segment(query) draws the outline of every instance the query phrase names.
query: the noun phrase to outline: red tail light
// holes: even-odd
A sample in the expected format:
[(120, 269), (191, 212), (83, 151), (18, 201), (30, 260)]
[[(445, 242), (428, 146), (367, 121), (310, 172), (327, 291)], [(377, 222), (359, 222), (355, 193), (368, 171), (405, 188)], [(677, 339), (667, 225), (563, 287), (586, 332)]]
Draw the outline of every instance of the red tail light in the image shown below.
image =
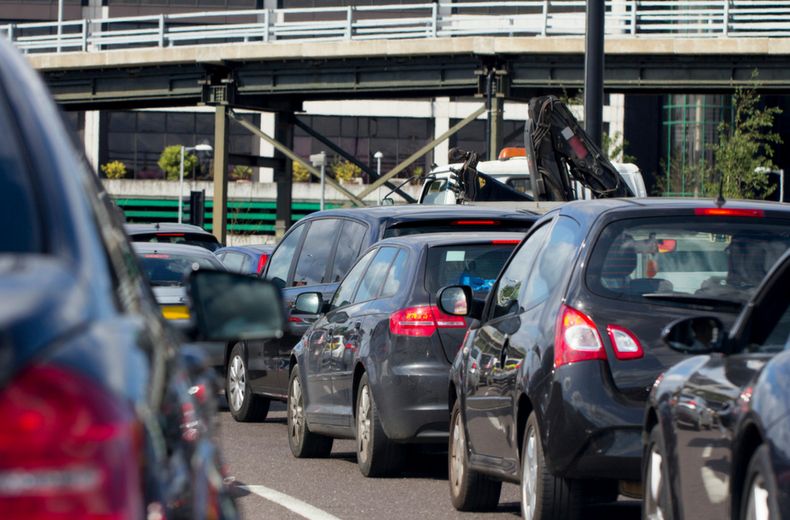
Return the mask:
[(563, 305), (560, 310), (555, 330), (554, 355), (554, 367), (576, 362), (588, 360), (606, 360), (606, 355), (601, 338), (594, 323), (588, 316), (569, 306)]
[(500, 222), (493, 220), (457, 220), (452, 223), (458, 225), (498, 225)]
[(186, 235), (183, 233), (157, 233), (156, 236), (159, 237), (183, 237)]
[(4, 519), (90, 519), (139, 518), (143, 516), (140, 474), (140, 427), (127, 405), (87, 378), (67, 369), (47, 365), (30, 367), (0, 392), (0, 416), (4, 425), (0, 429), (0, 510)]
[(492, 240), (491, 243), (493, 245), (518, 245), (521, 241), (517, 239), (499, 239), (497, 240)]
[(260, 274), (263, 272), (264, 267), (265, 267), (269, 257), (269, 255), (265, 253), (264, 253), (259, 256), (259, 258), (257, 268), (257, 273)]
[(390, 315), (390, 330), (392, 334), (398, 335), (420, 337), (429, 337), (435, 332), (437, 328), (466, 328), (466, 322), (464, 318), (459, 316), (454, 316), (443, 313), (436, 306), (430, 305), (420, 305), (422, 306), (409, 307), (395, 312)]
[(620, 326), (610, 324), (607, 328), (607, 332), (611, 342), (616, 358), (623, 360), (642, 358), (645, 354), (641, 344), (634, 334), (629, 330)]
[(695, 215), (700, 216), (724, 216), (747, 217), (764, 217), (764, 211), (759, 209), (749, 209), (727, 208), (695, 208)]

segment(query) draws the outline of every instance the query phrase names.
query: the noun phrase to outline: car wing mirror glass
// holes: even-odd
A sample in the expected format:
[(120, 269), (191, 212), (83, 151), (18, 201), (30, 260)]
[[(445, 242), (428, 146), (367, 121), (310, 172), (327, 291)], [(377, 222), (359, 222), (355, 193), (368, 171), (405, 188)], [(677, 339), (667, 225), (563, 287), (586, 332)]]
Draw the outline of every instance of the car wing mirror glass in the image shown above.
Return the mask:
[(318, 314), (322, 312), (324, 305), (321, 293), (316, 292), (308, 292), (299, 294), (296, 299), (294, 305), (294, 313), (311, 314)]
[(279, 288), (270, 281), (259, 279), (236, 273), (200, 270), (191, 273), (188, 282), (190, 310), (194, 319), (198, 338), (205, 341), (232, 341), (244, 339), (265, 339), (282, 337), (285, 325), (285, 316), (283, 302)]
[(446, 314), (457, 316), (468, 316), (472, 317), (472, 311), (478, 306), (475, 306), (472, 294), (472, 290), (469, 286), (463, 285), (455, 285), (445, 287), (439, 290), (437, 294), (437, 298), (439, 309)]
[(726, 336), (723, 324), (718, 318), (709, 316), (697, 316), (699, 317), (686, 318), (670, 323), (662, 332), (662, 339), (671, 349), (688, 354), (704, 354), (723, 351)]

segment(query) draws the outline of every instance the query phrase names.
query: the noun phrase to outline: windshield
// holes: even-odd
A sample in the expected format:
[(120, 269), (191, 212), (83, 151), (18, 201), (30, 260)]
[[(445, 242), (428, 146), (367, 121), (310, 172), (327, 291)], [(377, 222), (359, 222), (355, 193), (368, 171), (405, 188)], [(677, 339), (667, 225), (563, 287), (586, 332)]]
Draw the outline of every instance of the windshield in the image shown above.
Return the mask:
[(503, 266), (518, 243), (514, 240), (513, 243), (501, 244), (496, 243), (486, 244), (442, 246), (430, 248), (428, 252), (426, 274), (426, 288), (433, 293), (448, 285), (469, 285), (476, 294), (484, 294), (489, 292)]
[(695, 303), (709, 304), (720, 300), (741, 303), (749, 299), (768, 271), (790, 245), (790, 232), (787, 221), (759, 218), (722, 219), (702, 216), (631, 219), (619, 221), (607, 226), (597, 241), (586, 275), (587, 285), (595, 292), (606, 296), (656, 302), (663, 300), (674, 304)]
[(177, 254), (155, 253), (145, 253), (140, 255), (142, 266), (152, 286), (182, 286), (186, 277), (190, 272), (202, 269), (211, 270), (225, 270), (218, 260), (214, 260), (206, 257), (190, 257)]
[(382, 238), (386, 238), (428, 233), (488, 233), (492, 232), (503, 233), (525, 233), (532, 227), (532, 222), (527, 220), (516, 220), (477, 218), (464, 219), (409, 221), (399, 223), (389, 227), (385, 230)]

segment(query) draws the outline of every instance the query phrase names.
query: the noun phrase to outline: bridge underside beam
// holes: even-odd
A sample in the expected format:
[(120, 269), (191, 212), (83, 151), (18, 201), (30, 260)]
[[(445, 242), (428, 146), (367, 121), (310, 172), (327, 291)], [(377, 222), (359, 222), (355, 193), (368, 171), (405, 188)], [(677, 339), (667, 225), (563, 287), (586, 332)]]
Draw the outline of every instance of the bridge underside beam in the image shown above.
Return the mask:
[[(359, 59), (226, 62), (220, 64), (162, 65), (45, 71), (43, 75), (58, 103), (68, 110), (118, 109), (169, 106), (193, 106), (201, 101), (203, 82), (217, 65), (235, 78), (238, 94), (232, 105), (275, 111), (288, 111), (294, 102), (315, 99), (423, 98), (433, 96), (469, 96), (479, 92), (476, 74), (482, 63), (494, 60), (508, 70), (511, 98), (526, 98), (545, 93), (555, 93), (583, 86), (583, 54), (498, 54), (483, 56), (423, 56), (407, 57), (387, 56)], [(760, 89), (781, 93), (790, 93), (790, 70), (783, 55), (655, 55), (617, 54), (606, 56), (605, 87), (610, 92), (654, 93), (729, 92), (735, 87), (749, 85), (753, 69), (759, 70)]]

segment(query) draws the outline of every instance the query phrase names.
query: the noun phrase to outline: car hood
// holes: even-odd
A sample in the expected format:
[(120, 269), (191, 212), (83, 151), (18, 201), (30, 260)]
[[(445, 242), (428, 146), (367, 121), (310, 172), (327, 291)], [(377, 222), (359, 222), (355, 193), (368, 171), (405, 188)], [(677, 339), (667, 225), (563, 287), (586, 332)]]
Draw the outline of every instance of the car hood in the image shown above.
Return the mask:
[(44, 348), (58, 338), (64, 337), (87, 321), (92, 310), (90, 294), (86, 284), (80, 282), (66, 263), (55, 258), (42, 255), (0, 255), (0, 301), (13, 303), (0, 306), (0, 386), (23, 367)]

